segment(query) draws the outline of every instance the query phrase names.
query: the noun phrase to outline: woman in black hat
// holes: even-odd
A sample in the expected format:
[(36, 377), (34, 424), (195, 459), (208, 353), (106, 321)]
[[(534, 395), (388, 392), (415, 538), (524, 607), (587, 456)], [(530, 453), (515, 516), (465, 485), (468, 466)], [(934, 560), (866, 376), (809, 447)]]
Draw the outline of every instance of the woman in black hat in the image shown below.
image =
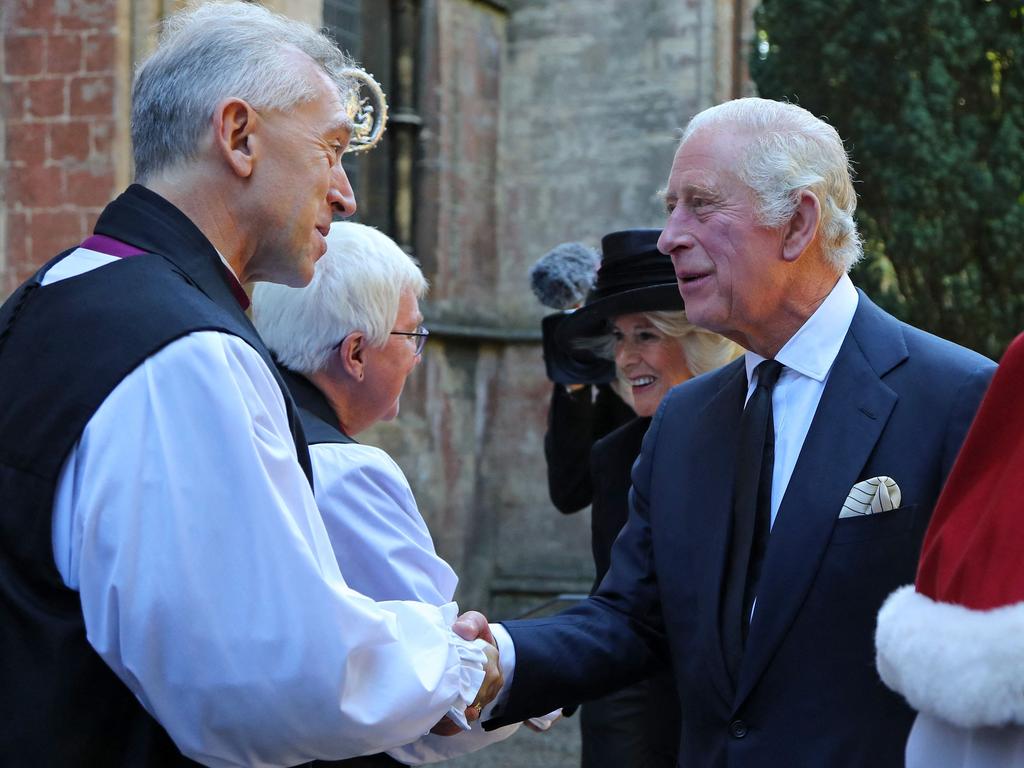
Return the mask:
[[(578, 499), (581, 507), (592, 503), (592, 548), (596, 571), (595, 590), (608, 569), (612, 545), (627, 517), (631, 467), (638, 455), (651, 418), (670, 387), (731, 361), (742, 350), (723, 337), (693, 326), (686, 319), (671, 260), (656, 249), (660, 229), (636, 229), (609, 234), (602, 239), (602, 260), (595, 285), (583, 307), (563, 319), (555, 333), (555, 343), (568, 358), (580, 348), (614, 361), (617, 381), (631, 398), (636, 417), (593, 443), (590, 453), (591, 499)], [(646, 681), (582, 706), (583, 768), (672, 768), (675, 764), (679, 735), (679, 704), (669, 669)], [(549, 463), (549, 480), (553, 487), (558, 483)]]

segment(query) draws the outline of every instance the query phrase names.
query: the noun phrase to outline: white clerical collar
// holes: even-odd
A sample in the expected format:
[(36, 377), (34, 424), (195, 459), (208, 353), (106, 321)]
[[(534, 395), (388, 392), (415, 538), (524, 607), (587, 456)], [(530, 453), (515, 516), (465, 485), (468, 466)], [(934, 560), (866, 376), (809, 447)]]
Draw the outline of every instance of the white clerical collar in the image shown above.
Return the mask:
[[(848, 275), (843, 274), (827, 297), (813, 314), (776, 354), (775, 359), (787, 368), (820, 382), (824, 380), (837, 356), (851, 324), (859, 301), (859, 295)], [(753, 370), (766, 358), (749, 351), (744, 354), (748, 383), (752, 378)]]

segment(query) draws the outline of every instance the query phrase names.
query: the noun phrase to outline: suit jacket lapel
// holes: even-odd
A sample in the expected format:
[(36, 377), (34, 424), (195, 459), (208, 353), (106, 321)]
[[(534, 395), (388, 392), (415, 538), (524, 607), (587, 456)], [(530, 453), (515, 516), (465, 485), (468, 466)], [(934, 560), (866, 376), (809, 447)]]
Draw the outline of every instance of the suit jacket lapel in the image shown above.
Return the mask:
[(846, 495), (859, 476), (878, 440), (898, 399), (896, 393), (880, 378), (908, 355), (898, 322), (881, 311), (861, 293), (855, 318), (837, 357), (784, 496), (769, 541), (737, 690), (736, 707), (746, 698), (766, 668), (805, 599), (818, 570)]
[[(700, 623), (706, 628), (699, 633), (704, 643), (703, 656), (707, 661), (711, 676), (725, 703), (732, 702), (735, 686), (724, 659), (720, 630), (720, 598), (728, 549), (738, 432), (747, 386), (745, 368), (742, 358), (731, 365), (734, 370), (725, 372), (727, 379), (723, 387), (696, 416), (692, 423), (693, 450), (687, 454), (701, 458), (683, 469), (684, 488), (693, 500), (693, 515), (687, 524), (691, 535), (706, 537), (707, 545), (701, 549), (702, 560), (694, 571), (701, 577), (699, 596)], [(690, 494), (688, 489), (700, 489), (700, 493)]]

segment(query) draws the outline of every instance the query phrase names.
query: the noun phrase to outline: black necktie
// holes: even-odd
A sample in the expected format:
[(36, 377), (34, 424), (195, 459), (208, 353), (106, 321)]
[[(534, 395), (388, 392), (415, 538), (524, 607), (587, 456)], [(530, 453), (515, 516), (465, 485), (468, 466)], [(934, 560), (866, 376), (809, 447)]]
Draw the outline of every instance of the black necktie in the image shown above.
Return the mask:
[(756, 386), (745, 406), (741, 419), (734, 492), (730, 555), (727, 567), (722, 606), (722, 633), (726, 659), (735, 680), (738, 674), (759, 577), (771, 526), (771, 495), (774, 460), (774, 425), (772, 413), (772, 391), (784, 366), (774, 360), (765, 360), (755, 368)]

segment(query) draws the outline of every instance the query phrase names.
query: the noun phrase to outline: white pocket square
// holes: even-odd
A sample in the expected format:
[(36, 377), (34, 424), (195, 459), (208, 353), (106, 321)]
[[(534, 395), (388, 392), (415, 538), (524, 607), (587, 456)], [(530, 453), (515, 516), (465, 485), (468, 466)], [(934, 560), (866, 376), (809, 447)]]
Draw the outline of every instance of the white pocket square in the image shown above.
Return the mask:
[(892, 478), (885, 476), (880, 476), (859, 482), (853, 486), (839, 514), (839, 518), (869, 515), (892, 510), (897, 508), (901, 505), (902, 497), (901, 491), (898, 485)]

